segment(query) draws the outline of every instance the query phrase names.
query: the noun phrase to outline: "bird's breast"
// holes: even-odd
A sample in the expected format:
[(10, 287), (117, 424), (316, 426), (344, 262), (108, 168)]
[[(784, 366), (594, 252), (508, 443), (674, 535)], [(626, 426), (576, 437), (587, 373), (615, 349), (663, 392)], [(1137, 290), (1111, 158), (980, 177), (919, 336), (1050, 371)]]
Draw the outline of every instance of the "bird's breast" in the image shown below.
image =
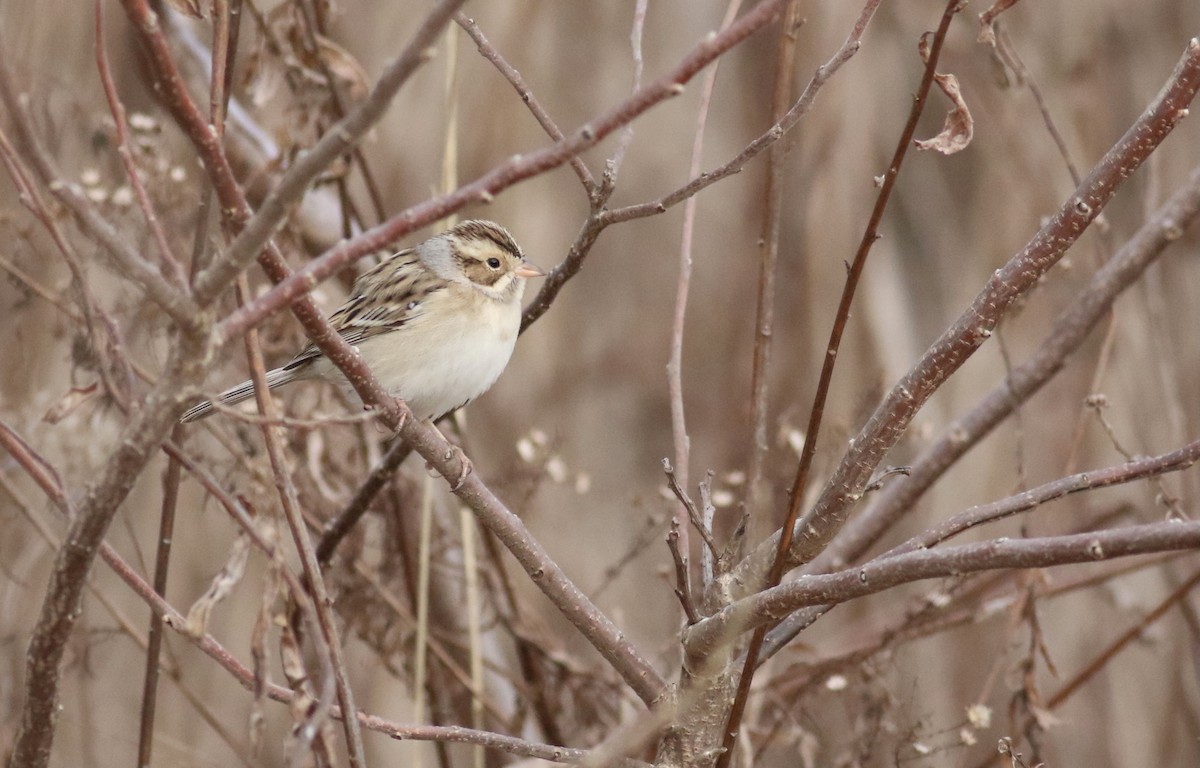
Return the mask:
[(359, 345), (361, 352), (386, 390), (394, 396), (404, 398), (419, 418), (437, 417), (476, 398), (492, 386), (510, 359), (520, 326), (520, 305), (516, 302), (505, 304), (485, 299), (478, 302), (426, 306), (420, 317), (393, 332), (370, 338)]

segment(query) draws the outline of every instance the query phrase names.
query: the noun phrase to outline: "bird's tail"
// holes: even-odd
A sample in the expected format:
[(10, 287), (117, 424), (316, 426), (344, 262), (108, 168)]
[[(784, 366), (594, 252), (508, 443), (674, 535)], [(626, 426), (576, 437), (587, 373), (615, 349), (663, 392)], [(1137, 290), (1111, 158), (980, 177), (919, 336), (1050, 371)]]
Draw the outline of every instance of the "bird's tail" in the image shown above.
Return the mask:
[[(242, 383), (222, 393), (216, 398), (216, 402), (226, 405), (231, 405), (247, 399), (254, 395), (255, 389), (253, 380)], [(279, 368), (269, 371), (266, 375), (268, 389), (273, 389), (300, 378), (296, 369)], [(214, 401), (206, 400), (194, 406), (184, 413), (180, 420), (181, 423), (188, 423), (205, 418), (215, 412)]]

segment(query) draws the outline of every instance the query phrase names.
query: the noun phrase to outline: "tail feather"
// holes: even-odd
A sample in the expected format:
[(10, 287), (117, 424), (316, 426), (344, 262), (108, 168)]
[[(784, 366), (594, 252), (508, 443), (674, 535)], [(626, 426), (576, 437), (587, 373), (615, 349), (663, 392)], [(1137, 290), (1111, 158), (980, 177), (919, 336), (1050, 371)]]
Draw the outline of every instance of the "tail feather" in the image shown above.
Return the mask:
[[(254, 382), (251, 379), (221, 393), (215, 401), (225, 405), (232, 405), (245, 400), (253, 396), (255, 392)], [(279, 368), (269, 371), (266, 375), (268, 389), (274, 389), (302, 377), (296, 369), (288, 370)], [(215, 412), (214, 401), (206, 400), (194, 406), (184, 413), (180, 420), (181, 423), (188, 423), (205, 418)]]

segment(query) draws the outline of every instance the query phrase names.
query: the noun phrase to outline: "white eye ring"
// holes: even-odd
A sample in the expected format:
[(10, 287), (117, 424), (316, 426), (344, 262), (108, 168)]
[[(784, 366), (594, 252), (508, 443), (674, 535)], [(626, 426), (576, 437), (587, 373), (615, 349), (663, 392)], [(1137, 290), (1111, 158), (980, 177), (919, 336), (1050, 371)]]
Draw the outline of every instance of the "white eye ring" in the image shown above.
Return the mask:
[(499, 269), (501, 265), (501, 261), (496, 257), (492, 257), (487, 259), (486, 263), (490, 268), (495, 269)]

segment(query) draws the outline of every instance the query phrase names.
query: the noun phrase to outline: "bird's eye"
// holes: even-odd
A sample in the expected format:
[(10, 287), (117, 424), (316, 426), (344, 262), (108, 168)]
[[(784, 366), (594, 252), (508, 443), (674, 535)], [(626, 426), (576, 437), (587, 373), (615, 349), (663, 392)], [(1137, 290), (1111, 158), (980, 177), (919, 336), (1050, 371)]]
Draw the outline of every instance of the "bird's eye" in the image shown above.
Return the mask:
[(501, 265), (501, 260), (495, 257), (491, 257), (486, 262), (489, 267), (493, 269), (498, 269)]

